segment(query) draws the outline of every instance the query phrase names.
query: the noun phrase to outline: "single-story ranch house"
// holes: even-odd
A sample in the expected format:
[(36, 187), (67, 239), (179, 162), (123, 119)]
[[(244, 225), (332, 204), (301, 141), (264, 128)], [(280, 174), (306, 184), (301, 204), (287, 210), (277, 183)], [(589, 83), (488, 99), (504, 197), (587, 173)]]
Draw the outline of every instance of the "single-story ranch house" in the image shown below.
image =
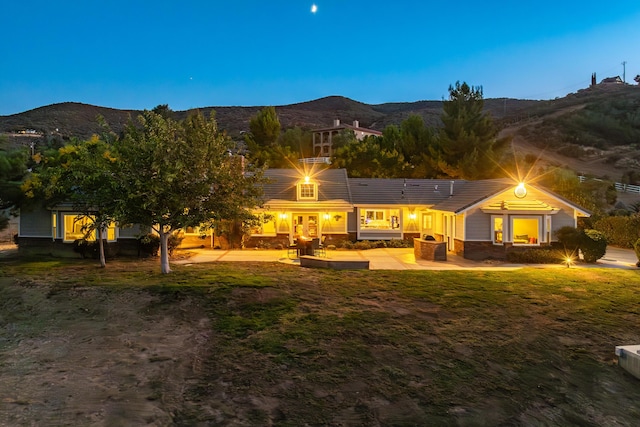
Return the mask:
[[(577, 227), (578, 217), (588, 217), (590, 213), (566, 199), (532, 184), (517, 183), (508, 179), (480, 180), (476, 181), (431, 179), (385, 179), (349, 178), (345, 169), (327, 169), (303, 171), (296, 169), (269, 169), (265, 174), (268, 181), (264, 186), (264, 207), (256, 212), (263, 218), (262, 225), (252, 227), (245, 241), (245, 247), (286, 247), (298, 236), (323, 239), (326, 245), (343, 240), (388, 240), (430, 236), (437, 241), (446, 243), (447, 250), (471, 259), (504, 258), (508, 250), (546, 246), (555, 240), (555, 231), (564, 226)], [(30, 249), (70, 244), (81, 235), (82, 222), (70, 208), (61, 207), (56, 210), (38, 210), (21, 213), (19, 239), (20, 245)], [(140, 231), (137, 227), (120, 228), (114, 225), (108, 232), (108, 241), (131, 248)], [(215, 247), (219, 244), (209, 231), (201, 233), (198, 229), (186, 229), (183, 244)]]

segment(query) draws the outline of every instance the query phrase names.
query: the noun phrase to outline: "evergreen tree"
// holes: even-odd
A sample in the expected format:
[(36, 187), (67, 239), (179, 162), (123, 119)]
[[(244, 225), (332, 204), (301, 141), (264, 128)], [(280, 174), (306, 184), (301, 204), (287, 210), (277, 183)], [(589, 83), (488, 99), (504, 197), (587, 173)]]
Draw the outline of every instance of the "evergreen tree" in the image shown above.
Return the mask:
[(466, 83), (456, 82), (455, 86), (449, 86), (449, 100), (444, 102), (442, 118), (443, 126), (439, 131), (438, 148), (436, 152), (438, 170), (444, 175), (451, 178), (474, 179), (481, 179), (494, 177), (504, 150), (511, 138), (498, 138), (498, 130), (489, 114), (483, 112), (484, 104), (482, 88), (470, 86)]

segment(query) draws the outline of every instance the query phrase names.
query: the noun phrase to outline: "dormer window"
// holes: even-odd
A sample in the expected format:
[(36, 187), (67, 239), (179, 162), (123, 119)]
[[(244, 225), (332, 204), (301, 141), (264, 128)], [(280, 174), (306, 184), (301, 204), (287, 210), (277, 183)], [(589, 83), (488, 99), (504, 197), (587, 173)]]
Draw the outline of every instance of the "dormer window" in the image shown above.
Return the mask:
[(317, 183), (311, 182), (309, 177), (305, 177), (304, 181), (298, 183), (297, 188), (297, 199), (302, 200), (317, 201)]

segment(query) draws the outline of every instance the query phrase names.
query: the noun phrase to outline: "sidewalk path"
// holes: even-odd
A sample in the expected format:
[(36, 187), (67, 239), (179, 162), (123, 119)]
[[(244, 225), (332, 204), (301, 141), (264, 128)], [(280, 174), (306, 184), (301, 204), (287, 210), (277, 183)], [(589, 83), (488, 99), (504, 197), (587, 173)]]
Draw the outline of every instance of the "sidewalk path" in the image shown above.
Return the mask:
[[(327, 258), (338, 260), (369, 260), (371, 270), (472, 270), (510, 271), (526, 267), (541, 268), (554, 268), (565, 267), (561, 264), (538, 264), (532, 265), (514, 264), (498, 261), (472, 261), (456, 255), (448, 254), (448, 261), (438, 261), (416, 260), (412, 248), (381, 248), (366, 250), (343, 250), (327, 251)], [(171, 262), (178, 264), (186, 264), (221, 261), (228, 262), (280, 262), (289, 264), (298, 265), (298, 261), (287, 258), (287, 250), (226, 250), (194, 249), (188, 251), (194, 254), (187, 259), (183, 259)], [(632, 250), (609, 247), (605, 256), (595, 264), (575, 264), (573, 268), (616, 268), (635, 269), (636, 257)]]

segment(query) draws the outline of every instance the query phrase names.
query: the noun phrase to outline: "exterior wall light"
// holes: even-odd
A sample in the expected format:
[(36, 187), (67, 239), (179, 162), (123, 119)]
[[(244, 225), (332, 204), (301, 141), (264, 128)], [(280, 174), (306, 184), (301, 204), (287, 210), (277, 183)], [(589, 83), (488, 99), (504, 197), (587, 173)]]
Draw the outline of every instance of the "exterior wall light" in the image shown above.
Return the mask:
[(514, 193), (515, 197), (519, 198), (523, 198), (527, 195), (527, 191), (523, 182), (522, 182), (518, 184), (518, 186), (514, 189)]

